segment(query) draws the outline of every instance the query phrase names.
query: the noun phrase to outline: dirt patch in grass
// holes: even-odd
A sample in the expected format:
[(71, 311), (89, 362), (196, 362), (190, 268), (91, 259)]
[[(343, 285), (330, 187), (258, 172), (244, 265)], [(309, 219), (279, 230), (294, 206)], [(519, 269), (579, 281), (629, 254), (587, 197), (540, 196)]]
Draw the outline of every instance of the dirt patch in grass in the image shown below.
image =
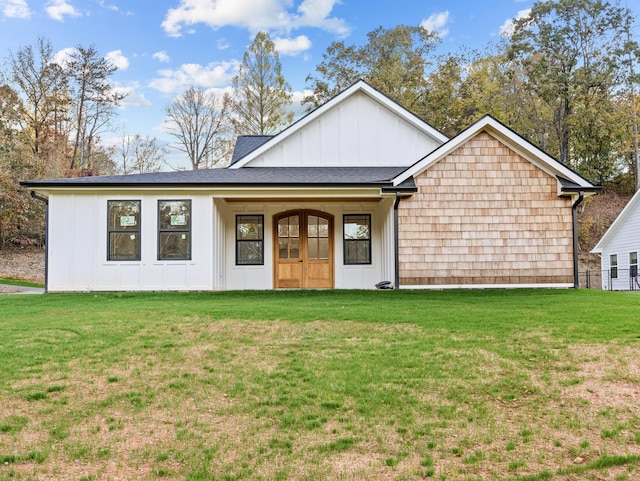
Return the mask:
[(44, 249), (32, 247), (26, 248), (10, 248), (0, 249), (0, 277), (12, 277), (40, 283), (44, 283), (45, 259)]

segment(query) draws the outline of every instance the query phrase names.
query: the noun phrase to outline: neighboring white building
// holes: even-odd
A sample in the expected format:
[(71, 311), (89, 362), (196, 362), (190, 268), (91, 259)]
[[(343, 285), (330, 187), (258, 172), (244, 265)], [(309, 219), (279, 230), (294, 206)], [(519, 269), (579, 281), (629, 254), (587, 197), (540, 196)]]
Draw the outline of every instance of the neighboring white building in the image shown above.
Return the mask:
[(640, 252), (640, 190), (630, 200), (591, 252), (601, 254), (602, 288), (608, 290), (640, 290), (640, 280), (638, 276), (638, 256)]
[(205, 290), (309, 288), (370, 289), (379, 281), (391, 281), (394, 287), (571, 287), (576, 285), (575, 208), (583, 198), (599, 189), (489, 116), (485, 117), (451, 140), (361, 80), (277, 135), (239, 137), (230, 167), (221, 169), (115, 176), (25, 181), (21, 184), (48, 202), (47, 245), (47, 291), (162, 290)]

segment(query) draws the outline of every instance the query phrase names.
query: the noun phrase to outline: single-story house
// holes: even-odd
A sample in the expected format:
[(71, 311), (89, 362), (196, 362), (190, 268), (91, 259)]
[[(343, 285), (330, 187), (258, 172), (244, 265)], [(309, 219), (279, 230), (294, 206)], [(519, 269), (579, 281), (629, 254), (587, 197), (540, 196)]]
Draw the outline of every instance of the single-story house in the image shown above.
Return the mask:
[(275, 136), (239, 137), (230, 167), (219, 169), (81, 178), (23, 181), (22, 185), (48, 204), (47, 291), (152, 290), (208, 290), (310, 288), (370, 289), (383, 280), (392, 288), (577, 287), (576, 207), (584, 197), (593, 194), (598, 188), (488, 115), (450, 139), (361, 80)]
[(640, 190), (633, 196), (591, 252), (600, 254), (601, 258), (602, 282), (602, 288), (606, 290), (640, 290), (640, 279), (638, 275), (638, 254), (640, 250)]

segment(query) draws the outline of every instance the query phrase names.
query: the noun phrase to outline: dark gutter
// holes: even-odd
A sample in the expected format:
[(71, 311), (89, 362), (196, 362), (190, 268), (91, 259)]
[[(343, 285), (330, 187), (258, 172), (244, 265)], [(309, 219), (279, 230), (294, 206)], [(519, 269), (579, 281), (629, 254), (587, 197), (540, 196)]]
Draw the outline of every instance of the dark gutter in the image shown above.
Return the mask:
[(574, 288), (577, 289), (579, 288), (579, 268), (578, 245), (578, 234), (577, 213), (577, 209), (584, 199), (584, 191), (579, 191), (577, 200), (573, 203), (572, 208), (573, 253), (574, 275)]
[(31, 197), (39, 201), (44, 202), (45, 206), (45, 285), (44, 292), (47, 293), (48, 291), (48, 272), (49, 254), (48, 250), (49, 230), (49, 204), (48, 199), (39, 195), (34, 191), (30, 192)]
[(398, 208), (400, 201), (401, 197), (400, 192), (396, 192), (396, 196), (393, 207), (394, 211), (394, 260), (395, 264), (394, 281), (394, 289), (398, 290), (400, 288), (399, 263), (399, 235), (398, 228), (399, 224), (398, 213)]

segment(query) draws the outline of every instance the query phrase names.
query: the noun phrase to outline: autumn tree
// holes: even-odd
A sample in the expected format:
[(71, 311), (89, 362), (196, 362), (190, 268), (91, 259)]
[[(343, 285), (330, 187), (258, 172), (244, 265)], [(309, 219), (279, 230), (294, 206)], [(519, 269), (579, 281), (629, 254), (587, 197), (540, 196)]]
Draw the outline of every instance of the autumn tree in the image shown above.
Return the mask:
[(22, 139), (35, 155), (43, 155), (46, 142), (67, 141), (57, 136), (59, 124), (59, 120), (65, 116), (69, 103), (67, 92), (68, 86), (68, 77), (63, 69), (54, 60), (54, 54), (52, 44), (46, 39), (40, 36), (36, 46), (28, 46), (21, 48), (16, 53), (10, 53), (4, 75), (5, 81), (17, 95), (20, 100), (18, 114), (14, 120), (20, 125)]
[(171, 146), (186, 154), (193, 170), (204, 168), (211, 168), (223, 165), (229, 162), (233, 146), (233, 127), (231, 119), (231, 98), (226, 94), (218, 96), (201, 88), (190, 87), (166, 107), (167, 130), (176, 142)]
[(232, 80), (233, 96), (233, 110), (235, 114), (236, 131), (242, 135), (274, 135), (293, 121), (293, 112), (288, 109), (291, 103), (292, 96), (290, 92), (291, 88), (284, 78), (278, 53), (268, 34), (264, 32), (259, 32), (245, 53), (238, 72)]

